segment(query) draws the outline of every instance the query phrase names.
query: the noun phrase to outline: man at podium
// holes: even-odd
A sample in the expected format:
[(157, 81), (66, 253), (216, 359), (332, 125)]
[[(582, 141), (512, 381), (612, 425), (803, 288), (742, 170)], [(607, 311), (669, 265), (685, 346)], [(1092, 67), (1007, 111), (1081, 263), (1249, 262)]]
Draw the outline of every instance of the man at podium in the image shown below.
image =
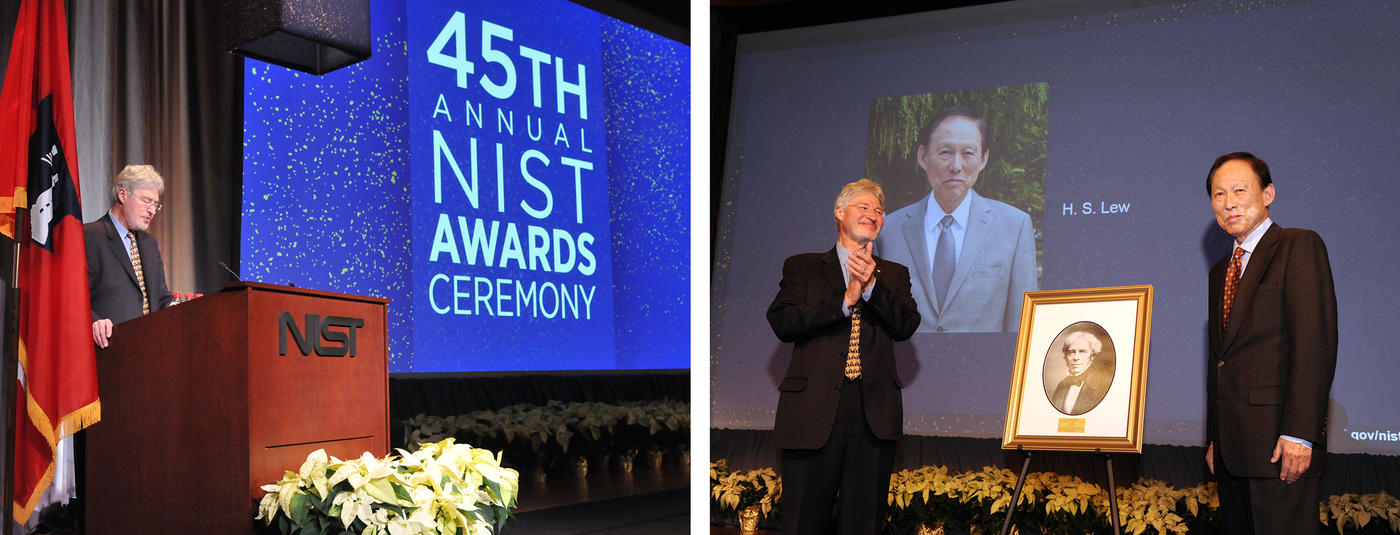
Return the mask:
[(148, 232), (151, 221), (161, 209), (160, 198), (164, 188), (163, 179), (151, 165), (127, 165), (115, 178), (112, 185), (114, 203), (108, 214), (84, 226), (84, 232), (91, 304), (93, 341), (101, 348), (106, 348), (114, 325), (169, 306), (173, 297), (166, 284), (162, 259), (156, 241)]

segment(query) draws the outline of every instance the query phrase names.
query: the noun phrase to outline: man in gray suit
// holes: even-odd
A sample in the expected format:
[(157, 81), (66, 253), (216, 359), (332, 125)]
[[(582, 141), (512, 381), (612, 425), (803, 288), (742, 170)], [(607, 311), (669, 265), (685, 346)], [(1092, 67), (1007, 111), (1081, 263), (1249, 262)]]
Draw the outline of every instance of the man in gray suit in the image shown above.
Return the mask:
[(928, 196), (889, 215), (886, 230), (879, 238), (878, 249), (883, 257), (908, 266), (913, 273), (912, 291), (923, 319), (919, 332), (1015, 332), (1018, 328), (1023, 292), (1037, 290), (1034, 231), (1028, 214), (1007, 204), (979, 196), (973, 188), (988, 161), (991, 136), (986, 123), (970, 107), (954, 106), (935, 115), (921, 130), (917, 161), (925, 172), (932, 190)]

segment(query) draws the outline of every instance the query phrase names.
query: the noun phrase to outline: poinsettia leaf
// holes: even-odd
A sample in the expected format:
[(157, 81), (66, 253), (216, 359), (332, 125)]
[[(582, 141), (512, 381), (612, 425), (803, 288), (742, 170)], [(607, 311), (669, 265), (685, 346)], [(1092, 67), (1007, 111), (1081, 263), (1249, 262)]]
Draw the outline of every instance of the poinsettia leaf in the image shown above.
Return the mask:
[(394, 504), (382, 503), (384, 504), (377, 504), (377, 507), (381, 507), (391, 512), (400, 517), (407, 518), (415, 511), (419, 508), (415, 507), (409, 506), (402, 506)]
[(313, 499), (312, 504), (313, 508), (322, 513), (329, 514), (333, 506), (335, 497), (344, 492), (344, 490), (332, 487), (329, 491), (324, 499)]
[(308, 518), (309, 508), (309, 497), (305, 494), (299, 493), (292, 496), (290, 500), (290, 506), (287, 512), (293, 523), (299, 528), (305, 524)]
[(321, 535), (321, 532), (315, 521), (309, 521), (304, 524), (301, 524), (297, 529), (297, 535)]
[(396, 498), (396, 494), (391, 483), (386, 479), (379, 479), (368, 482), (364, 487), (365, 492), (378, 501), (387, 504), (393, 504)]
[(414, 500), (413, 499), (411, 493), (404, 486), (395, 484), (391, 484), (394, 490), (395, 496), (400, 499), (410, 503)]
[(489, 491), (493, 497), (500, 498), (503, 496), (502, 491), (502, 487), (499, 482), (488, 480), (483, 480), (483, 484)]
[(488, 525), (499, 528), (504, 522), (504, 518), (499, 518), (498, 511), (493, 507), (481, 507), (476, 510), (480, 513), (479, 518)]

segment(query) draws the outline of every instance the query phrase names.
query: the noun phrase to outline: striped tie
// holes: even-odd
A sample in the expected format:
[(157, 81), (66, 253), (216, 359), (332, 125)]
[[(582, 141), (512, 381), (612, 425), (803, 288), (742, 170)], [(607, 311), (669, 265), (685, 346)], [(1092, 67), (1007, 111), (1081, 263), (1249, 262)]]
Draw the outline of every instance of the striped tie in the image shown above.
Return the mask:
[(954, 238), (950, 227), (956, 220), (950, 215), (945, 215), (943, 219), (938, 223), (939, 235), (936, 245), (933, 271), (932, 274), (938, 309), (941, 313), (945, 304), (950, 285), (956, 266)]
[(1222, 333), (1228, 329), (1229, 323), (1229, 317), (1237, 289), (1242, 273), (1242, 267), (1241, 258), (1245, 251), (1243, 248), (1236, 248), (1233, 255), (1231, 263), (1227, 271), (1223, 299), (1222, 322)]
[(129, 231), (126, 235), (130, 243), (130, 255), (133, 268), (142, 297), (142, 315), (148, 314), (150, 310), (149, 303), (142, 265), (141, 256), (137, 244), (136, 238), (133, 232)]
[(859, 350), (860, 344), (860, 332), (862, 303), (858, 302), (852, 309), (850, 334), (848, 352), (844, 372), (846, 377), (851, 380), (857, 379), (861, 374), (861, 363)]

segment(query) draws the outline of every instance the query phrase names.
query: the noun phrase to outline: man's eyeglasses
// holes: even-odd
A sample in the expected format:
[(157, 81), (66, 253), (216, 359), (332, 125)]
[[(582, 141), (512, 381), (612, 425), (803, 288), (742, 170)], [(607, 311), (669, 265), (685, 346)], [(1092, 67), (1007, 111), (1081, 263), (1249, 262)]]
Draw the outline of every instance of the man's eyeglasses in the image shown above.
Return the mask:
[(155, 200), (133, 194), (128, 191), (128, 196), (141, 202), (144, 207), (154, 207), (156, 212), (160, 212), (164, 205)]
[(861, 203), (847, 205), (850, 207), (862, 213), (873, 213), (877, 216), (883, 217), (884, 213), (883, 209), (878, 207), (874, 207), (870, 205)]

